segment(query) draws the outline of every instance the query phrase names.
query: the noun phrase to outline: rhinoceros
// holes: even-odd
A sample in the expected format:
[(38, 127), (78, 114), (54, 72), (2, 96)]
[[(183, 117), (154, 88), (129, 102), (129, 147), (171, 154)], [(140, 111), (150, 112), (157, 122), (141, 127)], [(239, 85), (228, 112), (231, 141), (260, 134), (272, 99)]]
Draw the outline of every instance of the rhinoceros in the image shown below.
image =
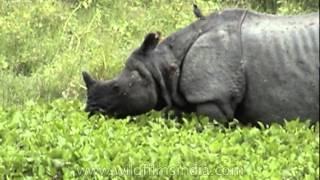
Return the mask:
[(87, 101), (85, 111), (91, 115), (98, 113), (117, 118), (142, 114), (152, 110), (173, 109), (188, 113), (193, 113), (224, 123), (237, 119), (241, 123), (255, 123), (260, 122), (264, 124), (281, 123), (293, 119), (308, 120), (315, 123), (319, 121), (319, 12), (300, 15), (283, 16), (266, 14), (244, 9), (228, 9), (210, 14), (203, 19), (196, 20), (189, 25), (177, 31), (160, 41), (159, 33), (147, 33), (141, 45), (130, 54), (121, 72), (113, 79), (104, 81), (93, 79), (85, 70), (82, 74), (87, 88)]

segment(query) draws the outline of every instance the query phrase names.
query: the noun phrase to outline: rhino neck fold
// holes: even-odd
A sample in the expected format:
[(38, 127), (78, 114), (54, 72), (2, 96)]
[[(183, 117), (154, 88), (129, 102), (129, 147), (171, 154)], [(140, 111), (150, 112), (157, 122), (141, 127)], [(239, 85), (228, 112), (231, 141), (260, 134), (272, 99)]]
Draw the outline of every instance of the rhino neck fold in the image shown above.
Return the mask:
[[(174, 33), (164, 40), (159, 46), (165, 47), (167, 53), (170, 53), (172, 58), (166, 59), (167, 62), (166, 65), (173, 65), (177, 68), (174, 72), (170, 72), (167, 74), (165, 74), (161, 77), (165, 77), (166, 85), (166, 89), (167, 89), (172, 102), (172, 105), (176, 108), (185, 108), (188, 104), (186, 100), (182, 95), (179, 90), (180, 75), (182, 70), (183, 63), (186, 55), (194, 43), (204, 32), (201, 27), (206, 23), (206, 20), (200, 20), (202, 21), (197, 21), (186, 28)], [(169, 67), (164, 67), (167, 68)]]

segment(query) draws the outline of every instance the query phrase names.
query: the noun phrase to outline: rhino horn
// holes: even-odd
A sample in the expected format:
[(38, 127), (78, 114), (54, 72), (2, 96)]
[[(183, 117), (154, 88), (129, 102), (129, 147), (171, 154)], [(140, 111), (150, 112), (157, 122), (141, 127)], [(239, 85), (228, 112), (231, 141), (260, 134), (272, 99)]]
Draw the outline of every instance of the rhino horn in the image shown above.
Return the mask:
[(83, 71), (85, 72), (82, 72), (83, 79), (85, 83), (87, 88), (89, 88), (94, 84), (97, 82), (88, 74), (90, 73)]

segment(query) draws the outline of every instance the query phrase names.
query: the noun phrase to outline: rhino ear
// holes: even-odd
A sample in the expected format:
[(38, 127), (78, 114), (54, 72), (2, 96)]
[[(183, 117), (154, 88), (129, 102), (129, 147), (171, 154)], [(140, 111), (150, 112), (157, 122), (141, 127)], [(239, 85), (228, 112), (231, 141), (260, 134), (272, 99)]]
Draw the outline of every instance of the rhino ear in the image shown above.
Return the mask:
[(87, 88), (89, 89), (92, 85), (96, 83), (96, 81), (88, 74), (90, 73), (88, 73), (84, 71), (85, 72), (82, 72), (83, 79), (85, 83)]
[(160, 40), (161, 33), (159, 32), (155, 32), (157, 33), (149, 33), (146, 35), (144, 40), (141, 46), (140, 47), (140, 52), (145, 53), (149, 51), (154, 49), (158, 44)]

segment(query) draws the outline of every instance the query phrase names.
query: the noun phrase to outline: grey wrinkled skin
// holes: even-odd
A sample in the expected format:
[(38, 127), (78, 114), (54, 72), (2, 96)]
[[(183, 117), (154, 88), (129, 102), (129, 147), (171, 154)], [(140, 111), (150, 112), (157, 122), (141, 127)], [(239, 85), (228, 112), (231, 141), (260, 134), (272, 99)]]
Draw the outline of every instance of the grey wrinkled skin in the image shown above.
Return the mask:
[(220, 12), (213, 13), (201, 20), (197, 20), (188, 26), (172, 34), (159, 43), (159, 33), (147, 33), (142, 45), (131, 53), (121, 73), (113, 79), (108, 81), (101, 81), (93, 80), (88, 73), (83, 72), (83, 77), (87, 87), (87, 104), (86, 111), (92, 114), (99, 113), (120, 118), (144, 113), (153, 109), (160, 110), (165, 108), (178, 110), (184, 112), (195, 112), (200, 115), (205, 115), (222, 123), (226, 123), (235, 118), (244, 123), (255, 123), (259, 121), (265, 124), (275, 123), (283, 123), (284, 119), (289, 120), (299, 118), (303, 120), (309, 120), (313, 123), (319, 121), (319, 13), (295, 16), (275, 16), (238, 9), (231, 9)]

